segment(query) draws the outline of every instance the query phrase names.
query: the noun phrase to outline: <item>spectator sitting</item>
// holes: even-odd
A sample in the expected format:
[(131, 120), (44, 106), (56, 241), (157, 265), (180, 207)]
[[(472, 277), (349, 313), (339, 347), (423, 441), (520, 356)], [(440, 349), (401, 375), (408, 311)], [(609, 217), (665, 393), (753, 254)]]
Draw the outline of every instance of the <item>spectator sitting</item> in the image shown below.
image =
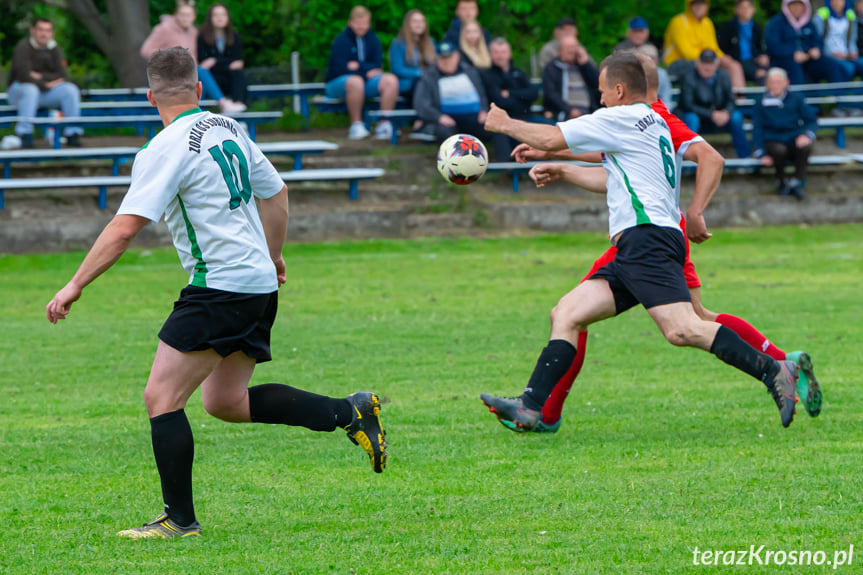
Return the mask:
[(544, 70), (547, 65), (559, 55), (559, 39), (565, 36), (572, 36), (577, 38), (577, 28), (573, 19), (569, 18), (561, 18), (557, 23), (553, 31), (553, 39), (543, 45), (539, 53), (538, 60), (539, 69)]
[(559, 41), (559, 56), (552, 60), (543, 70), (543, 104), (545, 118), (563, 121), (589, 113), (597, 108), (599, 99), (597, 95), (599, 73), (586, 51), (577, 41), (576, 36), (562, 36)]
[(481, 71), (486, 70), (491, 66), (491, 61), (487, 43), (483, 36), (482, 29), (480, 25), (475, 21), (463, 23), (459, 41), (459, 47), (462, 57), (462, 63), (471, 65)]
[(863, 30), (860, 29), (863, 28), (863, 0), (857, 0), (855, 4), (855, 10), (857, 34), (857, 54), (863, 54)]
[(727, 73), (719, 68), (719, 58), (713, 50), (706, 49), (701, 54), (695, 64), (695, 68), (684, 77), (680, 90), (680, 99), (676, 112), (691, 130), (697, 133), (708, 133), (720, 130), (730, 131), (737, 155), (741, 158), (750, 157), (751, 151), (743, 127), (743, 116), (735, 107), (730, 81)]
[[(332, 45), (326, 77), (326, 95), (331, 98), (345, 99), (351, 122), (348, 138), (353, 140), (362, 139), (370, 135), (362, 120), (362, 113), (365, 99), (380, 95), (380, 107), (382, 111), (393, 110), (398, 96), (399, 86), (398, 79), (393, 74), (383, 73), (382, 66), (383, 54), (380, 40), (371, 29), (371, 13), (365, 6), (355, 6), (350, 13), (348, 25), (335, 39)], [(391, 139), (393, 127), (387, 119), (378, 123), (375, 135), (376, 139), (387, 140)]]
[(242, 42), (240, 35), (234, 30), (227, 8), (224, 4), (218, 3), (209, 8), (205, 22), (199, 27), (197, 43), (197, 53), (200, 67), (209, 70), (222, 92), (230, 94), (232, 101), (245, 104), (247, 97), (247, 84), (244, 69)]
[[(514, 66), (511, 61), (512, 53), (510, 44), (504, 38), (495, 38), (491, 43), (490, 47), (492, 66), (482, 73), (484, 87), (489, 101), (506, 111), (511, 117), (522, 120), (529, 120), (531, 113), (531, 104), (538, 98), (538, 88), (532, 84), (527, 74), (522, 70)], [(497, 161), (505, 162), (510, 160), (510, 154), (518, 142), (503, 134), (493, 134), (492, 139)]]
[[(777, 190), (780, 195), (791, 195), (802, 201), (805, 196), (804, 192), (808, 159), (811, 153), (817, 127), (817, 119), (815, 109), (805, 103), (804, 97), (799, 93), (788, 91), (789, 82), (786, 71), (781, 68), (772, 68), (768, 71), (765, 92), (753, 111), (753, 142), (755, 149), (755, 156), (761, 158), (762, 164), (766, 166), (774, 165), (777, 181)], [(788, 181), (785, 175), (785, 167), (789, 159), (795, 166), (794, 178)]]
[[(197, 46), (198, 32), (194, 25), (196, 14), (193, 4), (187, 0), (179, 0), (174, 16), (162, 14), (159, 24), (155, 26), (142, 45), (140, 51), (141, 56), (147, 61), (158, 50), (179, 46), (187, 49), (194, 58), (198, 61)], [(203, 88), (202, 98), (217, 99), (221, 113), (236, 113), (245, 111), (246, 107), (243, 103), (233, 101), (225, 97), (211, 71), (198, 65), (198, 76)]]
[(455, 133), (468, 133), (485, 140), (486, 133), (483, 127), (488, 108), (488, 103), (479, 72), (471, 66), (463, 65), (460, 60), (461, 56), (454, 44), (443, 42), (439, 45), (436, 66), (426, 69), (416, 88), (414, 96), (414, 104), (418, 115), (425, 124), (424, 130), (434, 134), (439, 143)]
[(863, 59), (860, 59), (857, 44), (857, 34), (856, 15), (848, 0), (827, 0), (826, 5), (818, 9), (812, 21), (819, 33), (823, 39), (822, 49), (823, 53), (837, 60), (845, 71), (846, 76), (850, 79), (857, 75), (863, 76)]
[(736, 0), (734, 12), (736, 17), (723, 23), (719, 30), (718, 39), (720, 49), (729, 57), (740, 62), (746, 79), (763, 85), (769, 63), (769, 59), (763, 50), (763, 37), (761, 24), (753, 20), (755, 8), (752, 0)]
[(776, 15), (769, 20), (765, 28), (765, 40), (767, 52), (772, 66), (785, 69), (792, 85), (806, 83), (807, 76), (814, 81), (842, 82), (849, 79), (846, 72), (838, 61), (829, 56), (823, 55), (821, 51), (822, 39), (811, 19), (811, 7), (808, 0), (782, 0), (782, 13)]
[(615, 51), (622, 50), (637, 49), (646, 44), (649, 39), (649, 30), (647, 20), (641, 17), (635, 17), (629, 21), (626, 38), (615, 47)]
[(420, 10), (412, 9), (405, 15), (399, 36), (390, 44), (389, 54), (392, 71), (397, 77), (399, 81), (399, 93), (411, 99), (415, 87), (425, 68), (434, 65), (435, 59), (435, 46), (429, 34), (426, 17)]
[[(76, 85), (67, 81), (66, 59), (63, 51), (54, 39), (54, 31), (52, 21), (44, 18), (38, 18), (30, 29), (29, 36), (19, 41), (15, 48), (11, 65), (7, 97), (10, 105), (16, 108), (18, 117), (27, 118), (35, 118), (39, 107), (58, 107), (66, 117), (80, 117), (80, 92)], [(34, 147), (33, 134), (33, 123), (21, 121), (16, 124), (15, 134), (21, 139), (21, 147), (30, 148)], [(83, 132), (81, 128), (69, 126), (63, 129), (68, 145), (74, 147), (81, 147), (80, 137)]]
[[(457, 0), (455, 11), (456, 15), (449, 29), (442, 40), (458, 47), (461, 35), (461, 28), (465, 23), (473, 21), (478, 21), (479, 13), (479, 9), (477, 0)], [(488, 31), (483, 28), (482, 33), (487, 45), (490, 41), (490, 35)]]
[(740, 63), (723, 53), (719, 48), (715, 29), (712, 20), (708, 17), (709, 5), (708, 0), (689, 0), (685, 11), (673, 17), (669, 23), (665, 35), (665, 63), (670, 75), (682, 78), (693, 68), (694, 62), (704, 50), (709, 49), (716, 53), (720, 59), (719, 66), (729, 73), (732, 88), (745, 88), (745, 77)]

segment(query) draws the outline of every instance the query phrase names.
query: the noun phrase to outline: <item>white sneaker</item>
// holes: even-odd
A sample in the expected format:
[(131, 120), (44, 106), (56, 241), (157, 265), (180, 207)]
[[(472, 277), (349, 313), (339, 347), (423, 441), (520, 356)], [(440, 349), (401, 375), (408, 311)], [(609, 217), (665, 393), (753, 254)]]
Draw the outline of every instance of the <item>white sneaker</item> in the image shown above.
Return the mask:
[(244, 112), (247, 108), (245, 104), (237, 102), (234, 102), (228, 99), (222, 99), (219, 104), (221, 113), (224, 114), (235, 114)]
[(375, 139), (380, 140), (391, 140), (393, 132), (393, 127), (390, 121), (383, 121), (378, 123), (375, 132)]
[(365, 138), (369, 136), (370, 132), (365, 126), (362, 122), (353, 122), (350, 127), (348, 137), (351, 140), (360, 140)]

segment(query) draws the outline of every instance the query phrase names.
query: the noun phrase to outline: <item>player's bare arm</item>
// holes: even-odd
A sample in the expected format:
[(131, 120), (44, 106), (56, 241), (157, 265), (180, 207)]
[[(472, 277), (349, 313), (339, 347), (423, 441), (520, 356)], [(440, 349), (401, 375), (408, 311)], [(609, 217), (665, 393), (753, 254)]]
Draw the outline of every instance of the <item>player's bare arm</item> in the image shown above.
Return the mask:
[(148, 219), (139, 216), (120, 214), (112, 219), (99, 236), (72, 279), (54, 297), (46, 307), (46, 317), (53, 325), (59, 320), (65, 319), (69, 312), (72, 304), (80, 298), (83, 289), (118, 261), (136, 235), (149, 223)]
[(697, 166), (695, 189), (686, 214), (687, 225), (686, 233), (690, 240), (696, 243), (701, 243), (713, 236), (708, 232), (703, 213), (719, 186), (725, 162), (724, 158), (709, 144), (703, 141), (694, 143), (688, 147), (684, 155), (684, 159), (696, 162)]
[(282, 252), (287, 230), (289, 215), (288, 189), (286, 184), (279, 193), (269, 198), (261, 200), (261, 217), (270, 256), (276, 267), (279, 287), (286, 282), (286, 267)]
[(536, 149), (526, 144), (522, 143), (515, 147), (511, 155), (519, 163), (526, 163), (530, 161), (558, 160), (569, 161), (581, 161), (589, 163), (601, 163), (602, 157), (601, 152), (593, 152), (578, 154), (574, 154), (567, 149), (554, 152), (548, 152)]
[(578, 186), (593, 193), (607, 194), (607, 174), (603, 167), (588, 167), (557, 163), (543, 163), (531, 168), (529, 174), (539, 189), (560, 179)]
[(507, 135), (523, 142), (536, 149), (546, 151), (557, 151), (566, 149), (567, 145), (559, 128), (553, 125), (525, 122), (511, 118), (506, 111), (492, 103), (484, 125), (486, 130)]

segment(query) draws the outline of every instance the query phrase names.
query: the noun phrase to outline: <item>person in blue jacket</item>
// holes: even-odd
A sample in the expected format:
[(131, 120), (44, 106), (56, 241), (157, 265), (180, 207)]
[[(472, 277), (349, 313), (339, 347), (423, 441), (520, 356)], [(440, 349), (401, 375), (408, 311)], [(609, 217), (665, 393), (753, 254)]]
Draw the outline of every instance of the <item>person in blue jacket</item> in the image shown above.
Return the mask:
[[(371, 29), (371, 13), (366, 7), (357, 5), (351, 10), (348, 25), (334, 40), (331, 49), (326, 77), (326, 95), (330, 98), (345, 99), (351, 121), (348, 138), (356, 140), (363, 139), (370, 134), (362, 120), (362, 111), (366, 99), (380, 96), (380, 109), (384, 111), (394, 109), (398, 94), (398, 80), (395, 75), (382, 72), (383, 52), (380, 40)], [(386, 120), (378, 123), (375, 135), (376, 139), (389, 140), (392, 135), (392, 124)]]
[[(462, 24), (473, 21), (478, 21), (479, 9), (477, 0), (457, 0), (455, 11), (456, 15), (449, 29), (442, 40), (459, 47)], [(491, 40), (490, 34), (487, 29), (483, 28), (483, 35), (488, 46)]]
[(430, 36), (426, 18), (420, 9), (412, 9), (405, 15), (399, 36), (392, 41), (389, 49), (390, 65), (393, 73), (397, 76), (399, 83), (399, 93), (408, 99), (412, 98), (413, 91), (422, 74), (424, 69), (435, 64), (436, 56), (436, 47)]
[(822, 39), (811, 19), (812, 11), (809, 0), (782, 0), (782, 13), (776, 15), (770, 19), (765, 28), (765, 43), (771, 66), (783, 68), (787, 73), (791, 84), (801, 84), (807, 82), (807, 76), (813, 81), (843, 82), (849, 79), (846, 71), (837, 60), (822, 53)]
[[(789, 82), (787, 74), (783, 68), (772, 68), (767, 71), (766, 90), (761, 98), (756, 104), (752, 114), (753, 126), (753, 143), (756, 150), (754, 155), (761, 159), (763, 166), (774, 166), (777, 180), (777, 192), (781, 195), (791, 195), (802, 201), (805, 196), (804, 191), (808, 162), (815, 138), (817, 127), (817, 116), (814, 108), (806, 104), (802, 93), (788, 91)], [(786, 179), (785, 168), (789, 159), (795, 166), (794, 178)]]

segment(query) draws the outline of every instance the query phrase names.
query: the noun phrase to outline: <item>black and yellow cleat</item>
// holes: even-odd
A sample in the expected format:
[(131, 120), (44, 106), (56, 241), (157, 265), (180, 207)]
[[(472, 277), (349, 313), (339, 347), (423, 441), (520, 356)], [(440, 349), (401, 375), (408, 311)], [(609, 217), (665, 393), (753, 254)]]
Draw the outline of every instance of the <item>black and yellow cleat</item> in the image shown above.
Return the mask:
[(344, 428), (347, 432), (347, 436), (353, 443), (362, 447), (369, 456), (373, 468), (376, 473), (382, 473), (386, 467), (388, 455), (386, 450), (388, 445), (385, 438), (386, 434), (380, 420), (380, 401), (376, 394), (369, 392), (357, 392), (346, 397), (351, 405), (352, 413), (352, 422)]
[(203, 531), (200, 524), (197, 520), (185, 527), (180, 526), (170, 519), (166, 513), (163, 513), (154, 520), (142, 526), (120, 531), (116, 534), (121, 537), (127, 537), (132, 539), (155, 538), (162, 538), (166, 539), (173, 538), (199, 537)]

